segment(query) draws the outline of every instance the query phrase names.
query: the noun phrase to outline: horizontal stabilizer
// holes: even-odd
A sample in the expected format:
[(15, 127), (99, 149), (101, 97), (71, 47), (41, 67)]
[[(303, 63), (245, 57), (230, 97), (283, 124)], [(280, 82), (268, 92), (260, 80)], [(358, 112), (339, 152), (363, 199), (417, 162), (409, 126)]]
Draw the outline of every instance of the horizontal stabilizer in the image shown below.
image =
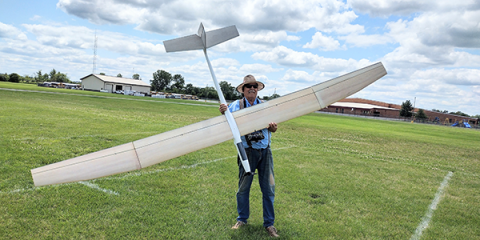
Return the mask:
[(236, 26), (229, 26), (231, 27), (227, 27), (206, 32), (206, 47), (209, 48), (216, 45), (234, 38), (239, 36), (238, 30), (237, 30)]
[(184, 51), (195, 50), (199, 50), (204, 48), (204, 46), (201, 39), (197, 34), (187, 36), (183, 37), (165, 41), (164, 42), (163, 41), (166, 52), (173, 52)]
[[(232, 134), (229, 130), (229, 126), (224, 116), (220, 116), (160, 134), (82, 156), (30, 170), (31, 171), (35, 186), (65, 183), (93, 179), (143, 168), (198, 150), (224, 142), (233, 138)], [(231, 113), (237, 123), (240, 134), (244, 135), (259, 129), (267, 128), (270, 122), (283, 122), (321, 109), (331, 104), (347, 97), (359, 91), (387, 74), (381, 62), (372, 65), (336, 78), (278, 98)]]
[(201, 24), (197, 34), (195, 34), (183, 37), (165, 41), (163, 42), (166, 52), (171, 52), (184, 51), (205, 49), (239, 36), (238, 30), (234, 25), (227, 27), (210, 31), (206, 33), (203, 28), (203, 24)]

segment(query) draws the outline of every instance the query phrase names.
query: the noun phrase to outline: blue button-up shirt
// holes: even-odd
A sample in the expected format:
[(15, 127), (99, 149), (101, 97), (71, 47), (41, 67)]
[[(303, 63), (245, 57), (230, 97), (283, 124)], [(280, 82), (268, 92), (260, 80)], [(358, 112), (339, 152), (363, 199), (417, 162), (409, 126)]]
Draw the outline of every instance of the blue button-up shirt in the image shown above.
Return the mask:
[[(257, 149), (263, 149), (267, 148), (270, 144), (271, 134), (268, 130), (269, 129), (265, 128), (261, 130), (263, 132), (264, 138), (263, 140), (256, 142), (251, 142), (252, 144), (252, 148)], [(236, 111), (240, 110), (240, 101), (244, 101), (242, 99), (232, 102), (228, 107), (228, 108), (232, 113)], [(247, 142), (245, 136), (241, 136), (241, 138), (244, 148), (248, 148), (250, 147)], [(252, 106), (248, 101), (245, 101), (246, 105), (244, 107), (246, 108)], [(257, 98), (254, 103), (253, 105), (255, 105), (261, 103), (259, 99)]]

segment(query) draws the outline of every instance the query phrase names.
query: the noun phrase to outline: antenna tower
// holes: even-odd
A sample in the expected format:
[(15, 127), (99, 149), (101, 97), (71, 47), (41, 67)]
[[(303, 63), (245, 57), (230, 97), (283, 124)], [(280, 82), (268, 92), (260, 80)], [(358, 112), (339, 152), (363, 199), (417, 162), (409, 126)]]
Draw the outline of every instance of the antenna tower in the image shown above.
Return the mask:
[(96, 68), (96, 64), (97, 48), (97, 39), (98, 39), (96, 35), (96, 29), (95, 32), (95, 36), (94, 45), (94, 49), (93, 54), (94, 52), (93, 61), (93, 66), (92, 73), (95, 74)]

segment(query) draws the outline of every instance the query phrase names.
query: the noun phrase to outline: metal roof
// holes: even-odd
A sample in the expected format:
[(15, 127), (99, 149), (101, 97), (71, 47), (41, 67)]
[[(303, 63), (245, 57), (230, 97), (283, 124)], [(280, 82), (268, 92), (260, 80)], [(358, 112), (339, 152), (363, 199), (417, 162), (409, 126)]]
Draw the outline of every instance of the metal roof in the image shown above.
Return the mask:
[(337, 102), (330, 105), (328, 106), (335, 107), (344, 107), (349, 108), (368, 109), (380, 109), (393, 110), (397, 110), (399, 109), (385, 107), (376, 105), (362, 103), (344, 102)]
[(144, 82), (141, 80), (126, 78), (110, 76), (94, 74), (90, 74), (90, 75), (84, 77), (79, 80), (82, 80), (90, 76), (93, 76), (105, 82), (116, 83), (127, 85), (132, 85), (150, 87), (150, 86), (151, 85)]

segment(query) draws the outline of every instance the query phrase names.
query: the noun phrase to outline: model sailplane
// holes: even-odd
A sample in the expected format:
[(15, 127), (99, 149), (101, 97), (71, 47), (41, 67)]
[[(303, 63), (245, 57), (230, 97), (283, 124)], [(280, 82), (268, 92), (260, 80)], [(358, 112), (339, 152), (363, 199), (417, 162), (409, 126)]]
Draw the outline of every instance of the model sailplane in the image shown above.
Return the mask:
[[(32, 175), (35, 186), (40, 186), (88, 180), (140, 169), (156, 164), (211, 146), (233, 139), (245, 170), (250, 174), (250, 169), (242, 144), (238, 144), (240, 137), (256, 130), (266, 128), (270, 122), (280, 123), (321, 109), (331, 104), (347, 97), (359, 91), (387, 74), (383, 64), (379, 62), (361, 69), (269, 101), (231, 113), (227, 110), (226, 114), (170, 131), (107, 149), (37, 168), (31, 170)], [(232, 26), (207, 32), (204, 31), (202, 24), (197, 34), (163, 42), (167, 52), (194, 50), (203, 50), (221, 102), (225, 102), (208, 57), (206, 49), (233, 38), (239, 36), (236, 26)]]

